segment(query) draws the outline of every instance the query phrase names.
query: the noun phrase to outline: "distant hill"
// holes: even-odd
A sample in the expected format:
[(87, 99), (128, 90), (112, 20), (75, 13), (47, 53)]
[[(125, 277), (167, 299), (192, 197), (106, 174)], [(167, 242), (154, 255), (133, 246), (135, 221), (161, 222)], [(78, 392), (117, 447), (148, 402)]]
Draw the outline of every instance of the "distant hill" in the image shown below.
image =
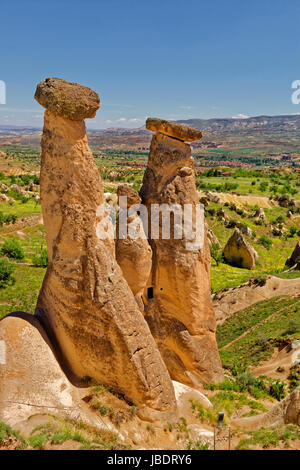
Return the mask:
[(206, 120), (204, 119), (199, 119), (179, 120), (178, 122), (188, 125), (212, 134), (217, 133), (253, 132), (273, 132), (277, 133), (284, 132), (300, 132), (300, 115), (280, 115), (278, 116), (260, 116), (247, 118), (243, 118), (235, 119), (237, 118), (211, 119)]
[[(186, 120), (178, 120), (177, 122), (185, 124), (211, 134), (238, 133), (256, 132), (275, 133), (296, 133), (300, 132), (300, 115), (261, 116), (246, 118), (224, 118), (202, 119), (195, 118)], [(106, 137), (121, 136), (148, 135), (151, 133), (143, 126), (139, 128), (122, 128), (114, 127), (100, 130), (87, 129), (90, 134), (97, 134)], [(18, 126), (8, 126), (0, 125), (0, 135), (29, 135), (41, 133), (41, 128)]]
[(0, 135), (6, 136), (9, 135), (29, 135), (41, 133), (42, 129), (29, 126), (20, 126), (4, 125), (0, 125)]

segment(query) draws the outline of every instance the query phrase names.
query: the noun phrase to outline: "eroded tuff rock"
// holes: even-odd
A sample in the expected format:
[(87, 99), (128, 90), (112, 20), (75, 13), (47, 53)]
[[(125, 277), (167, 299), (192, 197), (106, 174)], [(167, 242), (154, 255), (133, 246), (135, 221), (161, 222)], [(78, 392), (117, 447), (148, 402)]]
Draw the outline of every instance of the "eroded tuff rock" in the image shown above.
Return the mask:
[(210, 246), (214, 244), (219, 245), (217, 246), (221, 247), (220, 243), (217, 237), (212, 230), (207, 227), (207, 234), (208, 242)]
[[(40, 180), (41, 198), (49, 259), (49, 263), (37, 304), (36, 315), (55, 338), (66, 361), (74, 374), (80, 378), (88, 376), (101, 383), (112, 386), (138, 407), (140, 416), (150, 419), (165, 419), (174, 415), (176, 408), (174, 391), (169, 375), (141, 312), (114, 256), (114, 239), (104, 239), (104, 233), (109, 234), (111, 228), (103, 209), (104, 197), (101, 178), (88, 145), (84, 121), (66, 119), (47, 110), (45, 116), (42, 143), (41, 173)], [(76, 92), (71, 98), (70, 108), (79, 105)], [(68, 97), (63, 100), (69, 110)], [(64, 107), (60, 112), (65, 115)]]
[[(118, 263), (122, 270), (124, 277), (128, 283), (142, 312), (144, 309), (144, 303), (142, 299), (151, 270), (152, 262), (152, 250), (145, 235), (142, 222), (136, 211), (141, 202), (138, 192), (129, 186), (124, 184), (119, 186), (117, 191), (118, 197), (118, 203), (120, 207), (120, 211), (125, 210), (136, 209), (130, 216), (130, 212), (124, 215), (128, 215), (125, 234), (120, 228), (120, 213), (117, 221), (116, 234), (116, 258)], [(127, 201), (124, 199), (124, 208), (120, 202), (120, 197), (127, 198)], [(134, 230), (132, 235), (130, 231), (130, 225)], [(139, 238), (134, 237), (134, 233), (138, 234)]]
[(171, 223), (170, 239), (161, 239), (162, 224), (160, 224), (160, 238), (150, 239), (153, 235), (150, 224), (152, 204), (178, 205), (182, 210), (185, 204), (190, 204), (194, 211), (199, 200), (197, 194), (190, 145), (159, 133), (152, 137), (149, 159), (140, 194), (143, 204), (147, 206), (149, 215), (149, 240), (153, 253), (153, 261), (151, 279), (151, 285), (148, 289), (148, 302), (145, 308), (148, 323), (172, 378), (179, 382), (196, 387), (203, 382), (210, 382), (222, 380), (223, 376), (215, 335), (216, 325), (210, 295), (210, 256), (207, 238), (204, 227), (204, 218), (200, 222), (203, 239), (196, 237), (194, 248), (188, 249), (187, 238), (175, 239), (174, 234), (175, 218)]
[(281, 401), (273, 406), (271, 409), (264, 413), (257, 416), (245, 418), (237, 418), (232, 421), (233, 425), (245, 428), (248, 430), (253, 430), (268, 426), (278, 426), (290, 423), (300, 425), (300, 385), (294, 391)]
[(81, 85), (58, 78), (51, 77), (46, 79), (37, 85), (35, 96), (35, 98), (42, 106), (50, 111), (55, 115), (58, 115), (67, 119), (76, 120), (80, 121), (86, 118), (93, 118), (96, 114), (96, 112), (100, 106), (100, 99), (97, 93), (89, 88)]
[(229, 239), (224, 249), (223, 253), (226, 260), (230, 263), (243, 268), (252, 269), (255, 265), (258, 259), (258, 255), (256, 251), (245, 239), (243, 235), (237, 227), (234, 232)]
[(289, 267), (291, 268), (298, 269), (300, 268), (300, 241), (298, 241), (294, 249), (292, 254), (287, 260), (285, 264)]
[(20, 421), (38, 412), (45, 413), (58, 413), (73, 412), (78, 415), (82, 402), (80, 394), (81, 389), (73, 386), (61, 368), (52, 348), (49, 338), (37, 318), (32, 315), (21, 312), (16, 312), (3, 318), (0, 322), (0, 339), (2, 346), (2, 354), (0, 354), (0, 419), (13, 426)]
[(178, 139), (178, 140), (190, 142), (199, 140), (203, 136), (200, 130), (181, 124), (171, 121), (155, 118), (150, 117), (146, 121), (146, 129), (156, 132)]
[(258, 302), (275, 297), (286, 295), (294, 296), (300, 293), (300, 278), (290, 279), (281, 279), (274, 276), (267, 276), (267, 280), (252, 279), (241, 285), (214, 293), (212, 297), (217, 324), (217, 326), (221, 324), (237, 312), (241, 311)]

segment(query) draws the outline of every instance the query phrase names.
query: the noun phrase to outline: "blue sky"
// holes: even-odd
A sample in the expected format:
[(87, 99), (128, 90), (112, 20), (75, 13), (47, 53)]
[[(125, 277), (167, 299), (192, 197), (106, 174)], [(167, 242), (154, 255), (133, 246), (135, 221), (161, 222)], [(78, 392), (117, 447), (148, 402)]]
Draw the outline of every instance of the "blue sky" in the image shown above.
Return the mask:
[(300, 78), (300, 36), (299, 32), (300, 0), (183, 0), (51, 0), (1, 0), (0, 7), (1, 26), (0, 31), (0, 80), (6, 81), (7, 93), (6, 105), (0, 105), (0, 124), (8, 124), (41, 126), (43, 110), (33, 99), (36, 84), (47, 76), (57, 76), (92, 87), (100, 94), (101, 106), (96, 118), (87, 122), (89, 128), (122, 127), (140, 127), (148, 116), (176, 119), (246, 116), (299, 113), (300, 106), (291, 103), (291, 83)]

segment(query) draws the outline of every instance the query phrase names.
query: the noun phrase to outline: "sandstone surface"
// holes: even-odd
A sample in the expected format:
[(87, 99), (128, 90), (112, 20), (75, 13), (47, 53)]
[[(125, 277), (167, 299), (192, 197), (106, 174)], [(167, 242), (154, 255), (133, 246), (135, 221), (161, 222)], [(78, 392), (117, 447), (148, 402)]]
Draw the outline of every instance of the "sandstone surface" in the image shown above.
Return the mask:
[[(41, 173), (40, 178), (41, 200), (49, 259), (49, 263), (37, 303), (36, 316), (41, 320), (52, 340), (52, 336), (68, 365), (76, 377), (89, 377), (116, 390), (137, 406), (140, 414), (149, 419), (172, 417), (176, 410), (174, 391), (168, 372), (141, 312), (114, 256), (114, 243), (111, 222), (105, 211), (104, 196), (101, 178), (88, 145), (84, 121), (66, 119), (46, 110), (42, 143)], [(76, 106), (80, 106), (76, 98)]]
[(285, 264), (289, 267), (292, 268), (300, 269), (300, 241), (298, 241), (294, 249), (292, 254), (287, 260)]
[(260, 415), (254, 417), (234, 419), (232, 422), (233, 425), (238, 426), (244, 428), (248, 430), (253, 430), (268, 426), (278, 426), (288, 424), (295, 424), (300, 425), (300, 385), (294, 391), (281, 401), (273, 406), (270, 410)]
[(222, 324), (227, 319), (237, 312), (243, 310), (252, 305), (258, 302), (284, 295), (297, 295), (300, 291), (300, 278), (290, 279), (283, 279), (272, 276), (268, 276), (265, 282), (251, 280), (240, 286), (221, 291), (216, 293), (212, 296), (217, 325)]
[[(189, 246), (185, 233), (181, 240), (174, 237), (178, 222), (175, 217), (171, 220), (170, 239), (162, 238), (162, 222), (159, 226), (159, 237), (154, 240), (149, 221), (149, 240), (153, 253), (152, 271), (148, 291), (148, 300), (145, 310), (148, 323), (172, 378), (177, 381), (196, 388), (202, 383), (222, 380), (223, 374), (215, 337), (216, 325), (210, 295), (210, 253), (204, 223), (204, 216), (198, 220), (201, 233), (195, 235), (193, 247)], [(193, 214), (190, 224), (195, 230), (195, 209), (199, 201), (196, 189), (191, 149), (188, 144), (158, 133), (152, 137), (150, 153), (141, 191), (142, 202), (148, 209), (150, 222), (153, 204), (165, 204), (167, 209), (175, 203), (182, 212), (186, 204), (190, 204)]]
[(37, 318), (29, 314), (21, 312), (16, 312), (0, 320), (0, 341), (2, 345), (0, 359), (0, 419), (12, 426), (31, 415), (37, 413), (62, 413), (78, 411), (80, 402), (80, 394), (68, 379), (59, 364), (47, 335)]
[(37, 85), (35, 96), (35, 98), (42, 106), (50, 111), (54, 114), (69, 119), (79, 121), (88, 118), (93, 118), (96, 114), (96, 112), (100, 106), (100, 99), (97, 93), (89, 88), (81, 85), (58, 78), (51, 77), (46, 79)]
[(146, 128), (149, 130), (160, 133), (179, 140), (184, 141), (190, 142), (195, 141), (201, 139), (202, 135), (201, 131), (197, 129), (189, 127), (189, 126), (171, 121), (155, 118), (148, 118), (146, 121)]
[[(127, 233), (122, 233), (119, 223), (120, 219), (120, 214), (117, 221), (116, 238), (116, 259), (123, 272), (124, 277), (128, 283), (142, 312), (144, 309), (144, 303), (143, 298), (151, 270), (152, 262), (152, 250), (144, 232), (142, 221), (137, 213), (137, 208), (134, 214), (127, 217)], [(127, 185), (122, 185), (118, 187), (118, 197), (127, 198), (127, 202), (126, 207), (122, 207), (119, 203), (120, 211), (124, 210), (127, 211), (134, 206), (138, 208), (141, 202), (140, 198), (137, 191)], [(131, 236), (130, 227), (130, 223), (134, 230)], [(139, 236), (137, 239), (135, 234)]]
[(226, 261), (235, 265), (243, 268), (252, 269), (255, 265), (258, 258), (258, 254), (254, 249), (245, 239), (243, 235), (237, 227), (234, 232), (228, 241), (224, 249), (223, 253)]

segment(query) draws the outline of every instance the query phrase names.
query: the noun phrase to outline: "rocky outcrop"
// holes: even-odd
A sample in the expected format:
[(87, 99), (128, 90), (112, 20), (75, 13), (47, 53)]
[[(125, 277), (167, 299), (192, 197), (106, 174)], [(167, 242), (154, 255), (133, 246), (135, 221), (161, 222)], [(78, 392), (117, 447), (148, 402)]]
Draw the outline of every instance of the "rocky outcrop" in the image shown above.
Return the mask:
[(192, 400), (199, 403), (205, 408), (212, 408), (212, 404), (208, 398), (202, 393), (200, 391), (178, 382), (172, 380), (173, 384), (180, 417), (181, 416), (185, 416), (190, 412), (191, 408), (191, 402)]
[[(125, 210), (127, 216), (126, 233), (122, 233), (120, 229), (120, 212), (117, 220), (116, 235), (116, 258), (118, 263), (122, 270), (123, 274), (133, 293), (141, 311), (144, 311), (144, 305), (143, 298), (151, 270), (152, 262), (152, 251), (144, 232), (142, 221), (137, 213), (137, 209), (141, 203), (141, 199), (136, 190), (127, 185), (122, 185), (118, 187), (118, 198), (124, 198), (125, 208), (118, 202), (121, 211)], [(134, 205), (136, 209), (130, 216), (130, 210)], [(130, 231), (131, 226), (135, 229), (132, 235)], [(138, 234), (139, 238), (133, 235)]]
[(278, 426), (290, 423), (300, 425), (300, 388), (299, 385), (296, 389), (280, 402), (272, 407), (269, 411), (260, 415), (252, 417), (246, 418), (233, 419), (230, 423), (236, 426), (245, 428), (248, 430), (253, 430), (257, 429), (261, 427), (272, 426)]
[(173, 387), (170, 378), (148, 326), (114, 257), (114, 242), (112, 238), (110, 222), (105, 212), (102, 182), (87, 141), (85, 124), (82, 118), (93, 115), (99, 102), (91, 91), (83, 87), (51, 79), (51, 89), (48, 93), (49, 81), (39, 85), (35, 98), (56, 113), (46, 110), (42, 140), (41, 174), (40, 178), (41, 198), (49, 260), (48, 268), (37, 303), (36, 314), (56, 342), (65, 360), (75, 376), (80, 378), (88, 376), (99, 382), (110, 386), (138, 406), (139, 413), (147, 419), (164, 419), (174, 415), (176, 407)]
[(201, 139), (202, 135), (201, 131), (197, 129), (181, 124), (174, 122), (160, 119), (156, 118), (148, 118), (146, 121), (146, 128), (157, 133), (163, 134), (176, 139), (183, 141), (192, 142)]
[(69, 82), (58, 78), (48, 78), (37, 85), (35, 96), (35, 98), (43, 107), (47, 109), (53, 114), (68, 119), (80, 121), (86, 118), (91, 118), (95, 117), (97, 111), (100, 106), (100, 99), (98, 94), (89, 88), (83, 86), (76, 83)]
[(61, 368), (48, 337), (44, 329), (36, 317), (22, 312), (17, 312), (7, 316), (0, 321), (0, 346), (2, 343), (2, 354), (0, 354), (0, 419), (13, 426), (20, 421), (38, 412), (43, 413), (74, 413), (74, 417), (80, 411), (81, 401), (80, 388), (74, 387)]
[(199, 196), (202, 197), (203, 195), (208, 198), (209, 201), (224, 204), (234, 204), (237, 208), (241, 208), (245, 209), (249, 206), (258, 206), (267, 209), (271, 209), (279, 205), (273, 198), (272, 200), (265, 196), (260, 196), (248, 194), (249, 195), (238, 195), (230, 193), (224, 193), (208, 191), (199, 191)]
[[(198, 218), (201, 234), (197, 233), (191, 247), (186, 232), (180, 239), (175, 237), (179, 222), (175, 215), (170, 218), (170, 236), (165, 239), (163, 232), (166, 228), (162, 220), (159, 224), (158, 234), (154, 234), (150, 227), (155, 205), (165, 204), (163, 210), (168, 218), (168, 209), (173, 205), (177, 205), (182, 213), (185, 205), (190, 204), (194, 217), (184, 219), (194, 230), (196, 221), (195, 212), (199, 201), (196, 189), (191, 149), (189, 145), (172, 137), (157, 133), (152, 138), (150, 153), (141, 191), (142, 202), (148, 208), (149, 220), (149, 240), (153, 253), (151, 280), (148, 290), (148, 302), (145, 308), (146, 318), (172, 378), (177, 381), (196, 387), (202, 383), (222, 380), (223, 374), (215, 337), (215, 320), (210, 295), (210, 253), (204, 225), (204, 218)], [(179, 134), (182, 140), (189, 140), (184, 127)], [(164, 130), (170, 127), (164, 124)]]
[(263, 208), (261, 208), (261, 207), (257, 209), (254, 215), (254, 218), (259, 219), (261, 219), (263, 223), (267, 223), (267, 219)]
[(104, 193), (105, 202), (110, 206), (115, 208), (116, 209), (117, 209), (117, 205), (118, 199), (117, 194), (113, 193), (105, 192), (107, 193)]
[(218, 245), (219, 247), (221, 246), (219, 241), (217, 237), (211, 229), (207, 228), (207, 234), (208, 242), (210, 246), (214, 244)]
[(0, 193), (0, 201), (6, 203), (8, 203), (11, 199), (9, 197), (2, 193)]
[(234, 232), (228, 241), (223, 251), (224, 257), (228, 263), (244, 268), (252, 269), (255, 265), (258, 258), (258, 254), (254, 249), (245, 239), (240, 230), (237, 227)]
[(222, 324), (227, 319), (237, 312), (243, 310), (256, 303), (262, 301), (275, 297), (286, 295), (297, 295), (300, 291), (300, 278), (290, 279), (281, 279), (274, 276), (268, 276), (267, 279), (253, 279), (242, 285), (222, 291), (216, 293), (212, 296), (217, 325)]
[(292, 254), (287, 260), (285, 264), (287, 266), (294, 269), (300, 269), (300, 241), (298, 241), (294, 249)]

